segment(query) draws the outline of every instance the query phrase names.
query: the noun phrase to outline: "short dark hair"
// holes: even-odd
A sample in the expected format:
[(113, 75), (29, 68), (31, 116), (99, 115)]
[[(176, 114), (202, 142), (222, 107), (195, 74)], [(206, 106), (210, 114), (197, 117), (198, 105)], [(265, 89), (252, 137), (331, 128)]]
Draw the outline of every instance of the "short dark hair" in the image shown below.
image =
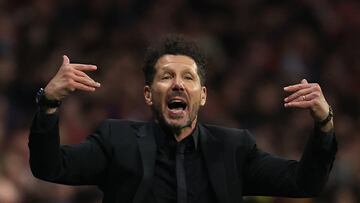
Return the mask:
[(168, 54), (175, 55), (184, 55), (192, 58), (195, 62), (197, 66), (197, 72), (200, 78), (201, 85), (205, 85), (206, 75), (205, 67), (206, 63), (205, 55), (204, 54), (193, 40), (190, 40), (182, 35), (168, 35), (159, 42), (154, 44), (147, 49), (144, 62), (143, 70), (145, 78), (145, 85), (151, 85), (153, 81), (156, 72), (154, 67), (159, 58), (160, 58), (164, 55)]

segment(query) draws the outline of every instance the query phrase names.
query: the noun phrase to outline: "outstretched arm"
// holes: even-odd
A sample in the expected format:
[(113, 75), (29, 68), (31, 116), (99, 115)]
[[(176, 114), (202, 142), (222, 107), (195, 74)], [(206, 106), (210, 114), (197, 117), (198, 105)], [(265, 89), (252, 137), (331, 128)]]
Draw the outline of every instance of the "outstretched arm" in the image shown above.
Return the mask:
[(319, 85), (314, 83), (309, 83), (304, 79), (298, 84), (285, 87), (284, 90), (292, 94), (285, 99), (284, 107), (289, 108), (293, 107), (300, 108), (309, 109), (314, 120), (317, 124), (314, 129), (314, 133), (309, 138), (303, 154), (300, 161), (288, 160), (273, 156), (258, 149), (254, 140), (249, 140), (249, 152), (247, 158), (247, 162), (244, 173), (244, 195), (263, 195), (276, 196), (299, 197), (309, 197), (316, 196), (322, 189), (326, 182), (334, 160), (337, 149), (337, 145), (333, 129), (333, 121), (331, 116), (327, 119), (329, 115), (329, 106), (324, 97)]

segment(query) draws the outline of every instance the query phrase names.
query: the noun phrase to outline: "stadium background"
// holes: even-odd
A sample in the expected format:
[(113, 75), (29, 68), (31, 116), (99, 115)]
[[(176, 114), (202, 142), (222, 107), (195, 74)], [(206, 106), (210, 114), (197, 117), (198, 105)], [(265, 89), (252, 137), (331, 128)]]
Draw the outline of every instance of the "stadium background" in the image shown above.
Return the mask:
[(312, 122), (307, 111), (283, 109), (283, 86), (301, 81), (302, 77), (320, 84), (328, 101), (334, 107), (336, 129), (339, 145), (339, 150), (329, 182), (320, 196), (314, 199), (297, 199), (253, 197), (245, 199), (247, 203), (360, 203), (360, 131), (356, 131), (360, 124), (359, 114), (360, 108), (360, 2), (355, 0), (298, 0), (294, 1), (244, 0), (200, 0), (196, 1), (168, 0), (76, 0), (2, 0), (0, 4), (0, 203), (100, 203), (101, 193), (93, 187), (74, 187), (52, 184), (35, 179), (29, 171), (27, 141), (31, 120), (36, 108), (34, 97), (37, 90), (45, 85), (56, 72), (61, 63), (63, 54), (67, 54), (72, 62), (97, 64), (99, 70), (90, 75), (103, 84), (97, 92), (91, 94), (78, 92), (67, 98), (61, 109), (61, 143), (78, 143), (105, 117), (149, 120), (150, 113), (143, 101), (143, 78), (141, 70), (143, 54), (147, 45), (167, 33), (182, 33), (196, 39), (205, 50), (209, 58), (208, 71), (208, 103), (201, 113), (202, 121), (234, 127), (250, 129), (261, 148), (277, 155), (292, 159), (299, 159), (307, 137), (312, 132)]

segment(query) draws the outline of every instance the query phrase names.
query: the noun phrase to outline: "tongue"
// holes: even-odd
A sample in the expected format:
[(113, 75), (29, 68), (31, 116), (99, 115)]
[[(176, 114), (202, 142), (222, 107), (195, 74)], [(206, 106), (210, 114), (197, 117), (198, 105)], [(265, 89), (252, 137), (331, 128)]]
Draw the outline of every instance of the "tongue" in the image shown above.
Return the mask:
[(179, 107), (177, 108), (175, 108), (169, 109), (169, 113), (170, 117), (177, 118), (182, 117), (184, 115), (184, 111), (183, 108)]

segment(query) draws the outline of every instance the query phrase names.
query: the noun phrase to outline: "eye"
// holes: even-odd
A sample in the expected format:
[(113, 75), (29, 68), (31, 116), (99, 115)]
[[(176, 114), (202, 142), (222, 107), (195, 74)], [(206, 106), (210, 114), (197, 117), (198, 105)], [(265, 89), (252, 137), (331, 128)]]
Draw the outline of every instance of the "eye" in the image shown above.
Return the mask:
[(171, 79), (171, 75), (169, 74), (165, 74), (160, 78), (163, 80)]
[(189, 74), (186, 74), (184, 77), (184, 79), (189, 80), (193, 80), (193, 76)]

